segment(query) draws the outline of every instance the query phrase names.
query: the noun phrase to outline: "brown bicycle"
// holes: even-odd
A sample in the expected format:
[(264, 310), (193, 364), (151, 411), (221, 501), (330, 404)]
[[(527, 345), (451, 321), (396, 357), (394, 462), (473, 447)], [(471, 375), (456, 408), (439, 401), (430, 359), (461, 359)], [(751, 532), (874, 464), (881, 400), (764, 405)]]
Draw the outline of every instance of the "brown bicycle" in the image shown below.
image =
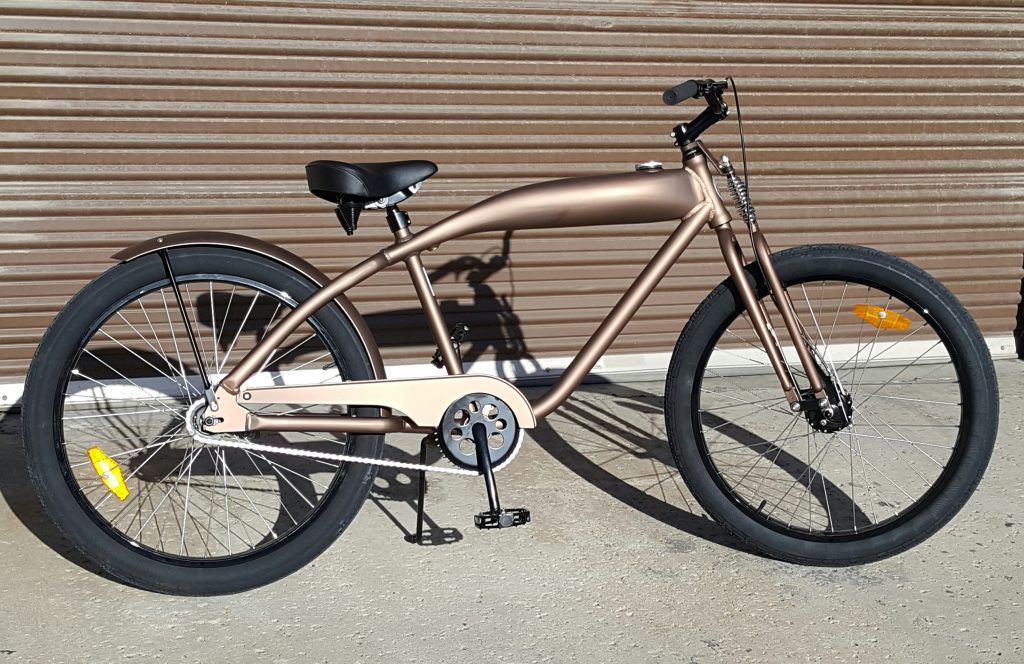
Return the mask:
[[(493, 196), (417, 233), (400, 207), (438, 168), (429, 161), (355, 164), (318, 160), (306, 166), (310, 190), (333, 203), (345, 232), (354, 233), (362, 210), (382, 209), (395, 241), (334, 279), (282, 248), (239, 235), (210, 232), (170, 234), (127, 248), (114, 256), (118, 263), (74, 296), (46, 332), (29, 371), (23, 406), (24, 439), (30, 475), (49, 515), (74, 545), (112, 575), (143, 588), (178, 594), (230, 593), (273, 581), (303, 566), (330, 545), (355, 517), (382, 465), (419, 473), (421, 479), (426, 470), (483, 477), (489, 504), (474, 520), (480, 528), (505, 528), (529, 522), (527, 509), (501, 507), (494, 474), (513, 459), (526, 433), (573, 392), (700, 230), (713, 230), (730, 274), (693, 313), (676, 343), (668, 372), (664, 405), (670, 451), (692, 493), (711, 516), (754, 548), (782, 560), (815, 565), (856, 565), (899, 553), (929, 537), (953, 517), (979, 483), (994, 445), (998, 415), (997, 385), (989, 351), (973, 320), (953, 295), (933, 278), (908, 262), (864, 247), (821, 244), (771, 253), (763, 235), (744, 179), (726, 157), (714, 158), (698, 137), (730, 113), (723, 96), (730, 84), (709, 79), (682, 83), (663, 94), (666, 104), (701, 98), (707, 105), (693, 121), (676, 125), (672, 134), (683, 155), (681, 169), (648, 162), (627, 173), (564, 179), (525, 186)], [(495, 376), (465, 374), (459, 346), (465, 329), (445, 322), (420, 255), (450, 240), (481, 232), (667, 221), (681, 221), (553, 386), (532, 402), (515, 385)], [(398, 262), (406, 266), (436, 346), (437, 377), (388, 380), (375, 340), (345, 291)], [(420, 464), (386, 457), (383, 435), (402, 432), (423, 434)], [(747, 228), (754, 261), (746, 262), (711, 170), (721, 175)], [(447, 461), (426, 465), (427, 445), (438, 447)]]

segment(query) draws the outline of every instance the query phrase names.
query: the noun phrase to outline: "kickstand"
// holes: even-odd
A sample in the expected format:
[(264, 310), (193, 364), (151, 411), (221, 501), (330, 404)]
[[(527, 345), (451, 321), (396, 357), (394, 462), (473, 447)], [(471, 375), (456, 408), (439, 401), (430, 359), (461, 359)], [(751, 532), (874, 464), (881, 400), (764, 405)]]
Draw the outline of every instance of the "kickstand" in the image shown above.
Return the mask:
[[(425, 495), (427, 482), (426, 477), (426, 471), (421, 469), (418, 473), (418, 482), (417, 519), (415, 533), (406, 537), (410, 543), (420, 544), (422, 542), (423, 532)], [(422, 439), (421, 444), (419, 461), (421, 465), (426, 465), (428, 436)]]

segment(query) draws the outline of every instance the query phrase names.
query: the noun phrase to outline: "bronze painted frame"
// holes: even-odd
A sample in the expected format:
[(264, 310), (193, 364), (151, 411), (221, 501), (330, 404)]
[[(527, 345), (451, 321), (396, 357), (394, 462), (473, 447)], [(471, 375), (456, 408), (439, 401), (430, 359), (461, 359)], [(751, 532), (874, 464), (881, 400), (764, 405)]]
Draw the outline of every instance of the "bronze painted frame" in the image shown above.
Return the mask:
[[(510, 405), (521, 428), (533, 428), (537, 421), (556, 409), (578, 386), (705, 224), (716, 232), (724, 260), (790, 406), (801, 400), (765, 309), (745, 276), (744, 258), (730, 224), (731, 219), (708, 169), (709, 152), (703, 149), (685, 160), (682, 168), (563, 179), (524, 186), (498, 194), (416, 233), (404, 227), (395, 232), (396, 241), (330, 281), (306, 262), (269, 244), (249, 248), (305, 272), (322, 287), (275, 325), (220, 382), (208, 398), (214, 423), (205, 428), (212, 433), (256, 431), (328, 431), (353, 433), (430, 432), (437, 426), (446, 408), (459, 396), (476, 392), (493, 393)], [(573, 359), (556, 383), (544, 395), (530, 403), (512, 384), (493, 376), (466, 376), (419, 255), (448, 241), (479, 232), (665, 221), (677, 217), (680, 222)], [(434, 378), (389, 380), (384, 377), (380, 355), (361, 317), (344, 295), (347, 290), (400, 261), (405, 264), (448, 375)], [(333, 300), (348, 314), (370, 354), (377, 380), (324, 385), (242, 388), (243, 383), (259, 370), (274, 351), (303, 321)], [(765, 239), (754, 223), (750, 228), (755, 254), (817, 400), (826, 398), (819, 370), (804, 343), (792, 306), (775, 273)], [(381, 407), (380, 417), (288, 416), (259, 415), (245, 408), (243, 404), (336, 404)], [(114, 255), (121, 260), (184, 244), (216, 244), (216, 238), (171, 237), (144, 242)], [(401, 411), (404, 417), (392, 416), (392, 409)]]

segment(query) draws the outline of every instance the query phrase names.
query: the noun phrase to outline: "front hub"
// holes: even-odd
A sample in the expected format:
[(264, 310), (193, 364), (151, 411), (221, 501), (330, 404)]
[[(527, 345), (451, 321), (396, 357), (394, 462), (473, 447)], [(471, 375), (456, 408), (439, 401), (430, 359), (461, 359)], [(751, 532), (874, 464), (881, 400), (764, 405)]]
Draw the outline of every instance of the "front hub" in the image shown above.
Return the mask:
[[(826, 394), (831, 405), (831, 414), (829, 414), (819, 406), (814, 406), (807, 408), (803, 411), (808, 422), (814, 430), (824, 433), (833, 433), (844, 429), (852, 423), (852, 398), (846, 392), (840, 395), (830, 377), (824, 376)], [(817, 403), (813, 390), (809, 388), (801, 391), (801, 396), (805, 403)]]

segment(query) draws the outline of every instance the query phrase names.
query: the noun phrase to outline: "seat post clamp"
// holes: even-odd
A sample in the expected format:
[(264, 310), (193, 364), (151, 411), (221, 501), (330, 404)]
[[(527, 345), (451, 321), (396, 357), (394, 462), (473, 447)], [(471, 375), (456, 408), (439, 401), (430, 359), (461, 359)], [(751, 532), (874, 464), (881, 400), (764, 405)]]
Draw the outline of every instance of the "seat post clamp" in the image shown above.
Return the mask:
[(408, 214), (400, 209), (396, 206), (390, 206), (386, 208), (386, 216), (389, 227), (392, 233), (396, 233), (403, 229), (408, 228), (410, 224), (410, 219)]

